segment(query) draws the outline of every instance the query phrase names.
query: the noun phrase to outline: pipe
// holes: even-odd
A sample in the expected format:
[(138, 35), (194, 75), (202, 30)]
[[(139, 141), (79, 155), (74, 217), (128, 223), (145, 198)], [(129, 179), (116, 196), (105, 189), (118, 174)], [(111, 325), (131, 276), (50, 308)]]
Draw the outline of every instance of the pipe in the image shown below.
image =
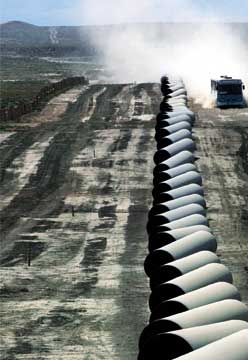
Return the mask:
[(150, 210), (148, 214), (148, 218), (151, 218), (152, 216), (161, 214), (187, 205), (193, 204), (197, 204), (201, 206), (206, 208), (206, 204), (205, 199), (200, 195), (196, 194), (192, 194), (173, 200), (172, 200), (162, 203), (155, 204)]
[(186, 138), (181, 140), (180, 140), (166, 147), (156, 151), (153, 159), (155, 164), (157, 165), (162, 162), (181, 152), (186, 150), (187, 151), (194, 152), (196, 148), (195, 143), (192, 139)]
[[(157, 199), (156, 203), (161, 203), (173, 200), (186, 196), (193, 194), (197, 194), (201, 196), (204, 196), (204, 192), (202, 186), (199, 185), (195, 183), (190, 183), (187, 185), (181, 186), (173, 189), (166, 192), (160, 193), (160, 194)], [(160, 201), (160, 202), (157, 201), (161, 200)]]
[(201, 186), (202, 184), (202, 179), (201, 175), (197, 172), (193, 171), (190, 171), (160, 183), (155, 186), (152, 192), (153, 197), (157, 202), (160, 197), (160, 194), (164, 192), (169, 192), (169, 191), (174, 189), (184, 187), (182, 186), (196, 184)]
[(177, 143), (176, 142), (187, 138), (189, 139), (192, 139), (192, 134), (189, 130), (185, 129), (183, 129), (168, 136), (165, 136), (157, 140), (157, 148), (158, 150), (173, 144), (173, 143)]
[(180, 175), (186, 173), (190, 171), (197, 171), (197, 169), (195, 165), (191, 163), (185, 163), (187, 164), (180, 165), (178, 166), (165, 171), (160, 172), (155, 174), (153, 181), (154, 185), (155, 185), (161, 182), (166, 181), (170, 179)]
[(233, 281), (231, 272), (227, 267), (222, 264), (213, 263), (205, 265), (197, 269), (192, 271), (172, 280), (167, 282), (160, 285), (152, 291), (149, 301), (150, 308), (152, 311), (162, 302), (195, 290), (202, 287), (209, 285), (216, 282), (224, 281), (230, 283)]
[(210, 251), (215, 252), (217, 248), (217, 243), (215, 238), (212, 234), (207, 231), (198, 231), (198, 232), (188, 235), (176, 241), (154, 251), (148, 254), (145, 260), (144, 265), (144, 269), (148, 277), (150, 277), (153, 271), (163, 265), (178, 259), (182, 258), (200, 251), (206, 250)]
[(186, 236), (201, 230), (210, 232), (211, 234), (211, 229), (208, 227), (204, 225), (195, 225), (193, 226), (185, 227), (172, 230), (168, 231), (159, 232), (154, 234), (152, 233), (149, 237), (149, 241), (148, 248), (150, 252), (167, 245)]
[(164, 129), (164, 132), (165, 136), (169, 135), (179, 130), (184, 129), (189, 129), (187, 130), (192, 131), (192, 127), (190, 123), (186, 121), (182, 121), (177, 123), (166, 127), (166, 131), (167, 131), (166, 133)]
[(193, 122), (192, 118), (189, 115), (185, 114), (182, 114), (168, 118), (160, 118), (163, 116), (158, 116), (157, 119), (157, 123), (155, 129), (159, 129), (162, 127), (164, 127), (172, 125), (180, 122), (185, 121), (189, 122), (191, 125)]
[(178, 109), (172, 112), (170, 111), (161, 111), (159, 114), (158, 112), (157, 118), (156, 116), (157, 121), (164, 119), (175, 117), (182, 115), (186, 115), (190, 116), (193, 120), (193, 122), (195, 118), (195, 114), (186, 107), (179, 107), (181, 108), (176, 108)]
[[(173, 85), (169, 86), (169, 89), (173, 91), (171, 92), (174, 92), (181, 89), (184, 89), (184, 85), (181, 83), (180, 83)], [(179, 95), (177, 96), (182, 96), (186, 97), (184, 93), (183, 95)]]
[(188, 354), (178, 357), (177, 360), (210, 360), (208, 359), (215, 360), (248, 360), (248, 330), (242, 330), (238, 332), (216, 341), (212, 343), (194, 351)]
[(169, 159), (157, 165), (154, 169), (154, 176), (157, 172), (158, 173), (161, 171), (165, 171), (177, 166), (182, 165), (186, 163), (193, 163), (195, 160), (195, 156), (189, 151), (185, 150), (173, 156)]
[(208, 304), (213, 303), (227, 299), (233, 299), (241, 301), (240, 293), (235, 286), (229, 283), (225, 282), (217, 282), (201, 288), (179, 296), (161, 303), (155, 308), (150, 317), (150, 322), (162, 318), (186, 311), (203, 306)]
[(175, 97), (177, 98), (170, 99), (170, 98), (167, 100), (168, 104), (174, 107), (174, 106), (183, 107), (187, 107), (187, 100), (185, 98), (181, 97)]
[(153, 290), (158, 286), (162, 284), (199, 268), (205, 265), (212, 263), (220, 263), (219, 257), (212, 252), (208, 251), (201, 251), (161, 266), (151, 273), (150, 280), (150, 288)]
[[(242, 330), (248, 330), (248, 323), (241, 320), (230, 320), (228, 321), (185, 329), (173, 331), (166, 333), (162, 333), (150, 338), (139, 352), (138, 360), (149, 360), (153, 359), (160, 360), (169, 360), (177, 358), (185, 354), (191, 353), (194, 351), (221, 339), (225, 338), (230, 335), (235, 334)], [(198, 359), (202, 359), (200, 356)]]
[(179, 89), (175, 91), (171, 93), (170, 93), (169, 97), (172, 98), (182, 95), (187, 95), (187, 91), (184, 89)]
[(172, 222), (166, 223), (168, 224), (158, 226), (155, 230), (151, 232), (151, 234), (155, 234), (162, 231), (169, 231), (174, 229), (178, 229), (178, 228), (191, 226), (198, 225), (204, 225), (208, 226), (208, 221), (206, 217), (199, 214), (195, 214), (188, 216)]
[[(161, 148), (162, 143), (166, 143), (169, 145), (165, 145), (165, 147), (173, 144), (176, 142), (186, 138), (192, 139), (192, 135), (191, 128), (189, 129), (191, 130), (184, 128), (178, 130), (184, 131), (184, 133), (181, 132), (178, 137), (178, 134), (168, 134), (168, 126), (158, 127), (157, 125), (157, 128), (155, 132), (155, 136), (154, 137), (157, 142), (157, 147), (160, 146)], [(174, 124), (178, 125), (177, 124), (179, 123), (180, 124), (182, 123), (180, 122)], [(170, 138), (167, 137), (170, 136)], [(172, 141), (171, 139), (172, 137)]]
[(175, 221), (179, 219), (184, 218), (190, 215), (197, 214), (205, 215), (206, 214), (206, 210), (201, 205), (195, 204), (191, 204), (184, 206), (156, 215), (150, 217), (147, 224), (147, 230), (148, 234), (155, 230), (158, 226), (162, 225)]
[[(236, 300), (228, 299), (222, 301), (216, 302), (187, 311), (174, 315), (164, 318), (159, 319), (152, 322), (146, 326), (140, 336), (139, 343), (139, 347), (142, 348), (147, 341), (152, 337), (160, 333), (195, 327), (196, 326), (202, 326), (210, 324), (215, 323), (232, 320), (237, 320), (248, 321), (248, 308), (243, 303)], [(201, 357), (196, 360), (202, 360)]]

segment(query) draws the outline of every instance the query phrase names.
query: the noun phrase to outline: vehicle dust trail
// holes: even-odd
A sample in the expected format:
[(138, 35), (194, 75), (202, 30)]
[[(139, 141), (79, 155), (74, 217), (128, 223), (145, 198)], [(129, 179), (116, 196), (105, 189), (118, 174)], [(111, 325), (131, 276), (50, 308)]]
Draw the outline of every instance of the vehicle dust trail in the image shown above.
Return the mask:
[[(218, 252), (222, 260), (230, 269), (234, 277), (234, 283), (239, 289), (245, 303), (248, 303), (247, 263), (248, 247), (247, 235), (248, 225), (246, 213), (248, 196), (247, 189), (247, 175), (240, 156), (240, 149), (242, 145), (241, 133), (247, 133), (248, 125), (247, 117), (248, 110), (244, 110), (232, 109), (228, 110), (210, 109), (203, 109), (198, 107), (198, 117), (194, 128), (198, 147), (198, 153), (199, 159), (197, 163), (202, 174), (208, 207), (208, 212), (211, 225), (218, 239)], [(247, 159), (245, 154), (243, 161), (246, 163)]]
[[(31, 176), (28, 183), (15, 199), (15, 216), (20, 219), (12, 223), (6, 238), (13, 247), (9, 248), (0, 271), (3, 282), (0, 291), (3, 300), (2, 313), (3, 320), (0, 329), (2, 340), (0, 348), (5, 357), (11, 356), (17, 359), (80, 359), (84, 358), (91, 359), (133, 359), (137, 352), (137, 342), (140, 329), (147, 317), (146, 293), (148, 289), (144, 276), (142, 265), (146, 250), (145, 223), (150, 200), (152, 159), (151, 154), (154, 147), (153, 120), (148, 118), (152, 112), (151, 105), (159, 102), (158, 93), (152, 93), (153, 100), (148, 100), (153, 84), (136, 85), (94, 85), (87, 90), (72, 107), (66, 117), (52, 126), (45, 123), (41, 130), (48, 138), (56, 128), (57, 134), (53, 138), (38, 165), (37, 173)], [(26, 244), (31, 244), (32, 254), (31, 268), (25, 264)], [(39, 202), (33, 190), (41, 192)], [(94, 108), (92, 112), (92, 99), (95, 99)], [(130, 101), (135, 98), (134, 107)], [(90, 118), (82, 124), (83, 118)]]

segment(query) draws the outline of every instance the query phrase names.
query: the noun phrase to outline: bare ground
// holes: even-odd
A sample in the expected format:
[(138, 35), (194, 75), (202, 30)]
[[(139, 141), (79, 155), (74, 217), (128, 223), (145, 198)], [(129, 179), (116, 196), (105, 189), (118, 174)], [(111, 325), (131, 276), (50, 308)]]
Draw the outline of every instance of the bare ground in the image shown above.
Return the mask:
[(248, 113), (248, 109), (231, 109), (227, 110), (211, 109), (203, 109), (195, 107), (196, 112), (198, 109), (195, 131), (196, 136), (199, 160), (197, 163), (203, 177), (205, 194), (208, 207), (208, 215), (211, 226), (218, 240), (218, 253), (221, 257), (222, 261), (229, 267), (232, 272), (235, 284), (240, 291), (244, 302), (248, 305), (248, 186)]
[[(2, 186), (1, 195), (5, 202), (1, 210), (2, 238), (1, 276), (3, 280), (2, 299), (1, 349), (4, 359), (131, 359), (136, 357), (138, 335), (147, 320), (148, 313), (147, 306), (148, 290), (147, 283), (142, 267), (146, 252), (146, 239), (145, 228), (147, 212), (151, 199), (153, 137), (153, 115), (159, 101), (159, 91), (157, 86), (150, 84), (138, 85), (98, 85), (85, 89), (77, 102), (71, 105), (60, 119), (52, 122), (40, 122), (38, 126), (21, 129), (1, 143), (2, 155), (1, 174)], [(31, 251), (31, 267), (27, 267), (26, 260)]]

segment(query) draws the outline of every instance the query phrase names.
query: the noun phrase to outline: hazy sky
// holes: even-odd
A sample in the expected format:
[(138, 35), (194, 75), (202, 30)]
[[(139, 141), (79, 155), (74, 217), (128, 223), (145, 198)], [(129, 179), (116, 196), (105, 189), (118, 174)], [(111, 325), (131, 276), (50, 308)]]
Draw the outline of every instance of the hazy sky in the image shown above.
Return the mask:
[(195, 21), (208, 20), (212, 21), (216, 20), (231, 21), (248, 21), (248, 0), (0, 0), (1, 8), (1, 23), (13, 20), (17, 20), (24, 21), (39, 25), (78, 25), (129, 22), (156, 21)]

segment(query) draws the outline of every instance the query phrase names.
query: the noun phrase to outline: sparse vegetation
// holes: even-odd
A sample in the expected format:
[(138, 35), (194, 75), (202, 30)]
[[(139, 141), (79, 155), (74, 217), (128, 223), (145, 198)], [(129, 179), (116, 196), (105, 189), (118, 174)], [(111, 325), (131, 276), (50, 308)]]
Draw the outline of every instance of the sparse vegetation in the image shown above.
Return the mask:
[(47, 59), (25, 57), (1, 56), (0, 59), (0, 93), (1, 97), (0, 104), (0, 108), (15, 105), (20, 102), (24, 102), (28, 101), (32, 98), (45, 86), (52, 82), (58, 82), (64, 78), (76, 76), (82, 76), (86, 75), (87, 78), (93, 79), (99, 75), (100, 71), (100, 65), (97, 58), (91, 58), (87, 57), (81, 58), (69, 58), (55, 59), (45, 58)]

